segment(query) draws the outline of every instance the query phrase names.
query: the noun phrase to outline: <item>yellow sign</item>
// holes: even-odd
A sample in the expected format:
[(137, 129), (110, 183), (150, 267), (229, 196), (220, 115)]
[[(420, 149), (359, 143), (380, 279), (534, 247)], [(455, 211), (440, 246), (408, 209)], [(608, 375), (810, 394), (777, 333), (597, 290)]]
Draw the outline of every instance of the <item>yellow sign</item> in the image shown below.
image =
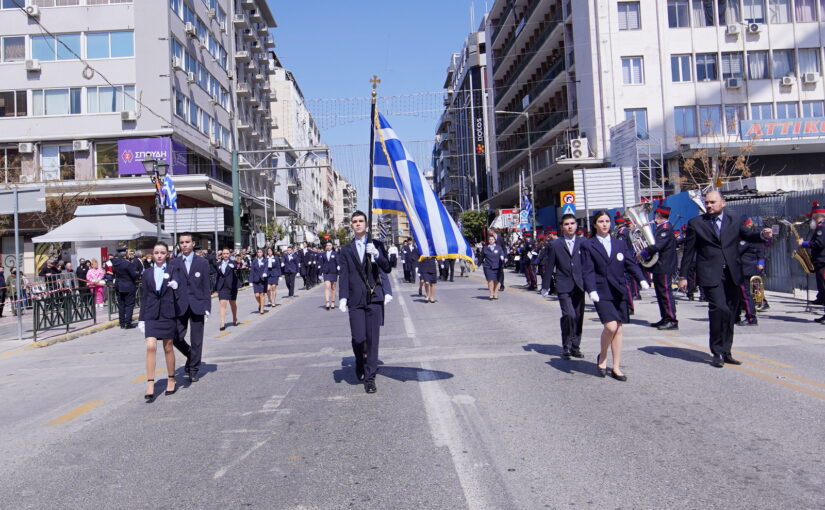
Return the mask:
[(563, 206), (566, 204), (576, 204), (576, 195), (575, 191), (561, 191), (560, 194), (560, 205)]

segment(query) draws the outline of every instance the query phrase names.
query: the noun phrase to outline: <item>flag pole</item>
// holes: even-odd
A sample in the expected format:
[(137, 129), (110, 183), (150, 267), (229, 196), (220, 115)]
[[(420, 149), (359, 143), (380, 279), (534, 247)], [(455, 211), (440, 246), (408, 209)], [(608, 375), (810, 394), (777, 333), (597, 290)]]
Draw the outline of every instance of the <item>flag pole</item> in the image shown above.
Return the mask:
[(376, 114), (377, 86), (381, 81), (376, 74), (369, 80), (372, 86), (371, 98), (370, 131), (370, 143), (369, 152), (370, 156), (369, 167), (369, 172), (368, 213), (367, 223), (368, 233), (372, 238), (373, 201), (374, 177), (374, 162), (375, 140), (375, 120)]

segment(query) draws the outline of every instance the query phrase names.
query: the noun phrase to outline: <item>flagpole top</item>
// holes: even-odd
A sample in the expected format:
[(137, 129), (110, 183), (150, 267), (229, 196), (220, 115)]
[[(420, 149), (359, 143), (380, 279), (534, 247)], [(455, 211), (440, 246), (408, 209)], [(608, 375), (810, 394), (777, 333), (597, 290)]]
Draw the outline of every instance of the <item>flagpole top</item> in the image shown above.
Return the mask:
[(377, 95), (377, 87), (381, 82), (380, 77), (379, 79), (378, 75), (373, 75), (371, 79), (369, 80), (372, 85), (372, 94), (373, 100)]

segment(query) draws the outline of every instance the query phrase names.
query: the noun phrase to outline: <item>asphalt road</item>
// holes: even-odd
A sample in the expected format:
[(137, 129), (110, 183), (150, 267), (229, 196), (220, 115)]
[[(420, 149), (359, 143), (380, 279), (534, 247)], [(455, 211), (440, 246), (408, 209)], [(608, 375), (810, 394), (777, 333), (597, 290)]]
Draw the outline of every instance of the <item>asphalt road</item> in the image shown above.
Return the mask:
[[(150, 404), (143, 403), (143, 342), (139, 331), (114, 329), (42, 349), (0, 353), (0, 483), (3, 508), (68, 508), (455, 509), (621, 508), (654, 509), (824, 508), (825, 469), (825, 327), (812, 322), (801, 301), (775, 297), (758, 327), (737, 328), (734, 354), (746, 364), (717, 370), (708, 364), (706, 304), (679, 300), (680, 332), (658, 332), (644, 325), (658, 316), (649, 290), (626, 331), (623, 369), (630, 379), (626, 383), (595, 377), (594, 363), (600, 326), (589, 304), (583, 341), (584, 361), (560, 359), (557, 302), (518, 288), (524, 280), (510, 273), (499, 302), (487, 302), (481, 272), (438, 285), (438, 304), (427, 304), (415, 294), (417, 288), (394, 279), (395, 300), (386, 310), (377, 394), (368, 396), (354, 378), (346, 314), (323, 310), (323, 289), (307, 291), (262, 317), (254, 313), (249, 292), (241, 293), (242, 325), (220, 334), (215, 319), (208, 322), (201, 381)], [(165, 368), (159, 368), (156, 391), (166, 388)]]

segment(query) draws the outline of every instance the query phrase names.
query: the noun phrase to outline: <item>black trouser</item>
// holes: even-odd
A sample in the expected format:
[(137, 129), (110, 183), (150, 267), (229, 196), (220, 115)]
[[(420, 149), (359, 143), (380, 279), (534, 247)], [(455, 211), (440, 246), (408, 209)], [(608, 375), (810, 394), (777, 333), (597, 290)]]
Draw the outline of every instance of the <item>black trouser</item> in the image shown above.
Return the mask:
[(585, 292), (577, 287), (570, 293), (558, 293), (559, 303), (562, 315), (561, 314), (560, 323), (562, 338), (562, 346), (564, 351), (579, 350), (583, 326), (583, 319), (585, 299)]
[(410, 283), (415, 284), (416, 282), (417, 274), (416, 276), (417, 269), (417, 265), (412, 265), (411, 263), (410, 268)]
[(814, 272), (817, 290), (816, 301), (825, 301), (825, 267), (817, 267)]
[(757, 320), (755, 304), (750, 290), (750, 276), (744, 276), (745, 280), (740, 285), (740, 297), (741, 295), (740, 305), (737, 310), (736, 315), (736, 320), (739, 320), (742, 312), (744, 311), (746, 321), (751, 322)]
[[(364, 364), (365, 381), (373, 381), (378, 370), (378, 355), (380, 335), (380, 327), (383, 322), (383, 305), (374, 303), (366, 306), (349, 308), (349, 318), (351, 330), (352, 342), (357, 368)], [(366, 364), (363, 356), (366, 352)]]
[(708, 317), (710, 322), (709, 329), (709, 345), (712, 355), (730, 355), (733, 341), (735, 316), (740, 300), (740, 289), (729, 273), (729, 269), (724, 269), (721, 284), (713, 286), (701, 286), (709, 303)]
[(534, 267), (529, 261), (524, 266), (525, 270), (525, 274), (528, 290), (534, 290), (537, 286), (537, 280), (534, 269)]
[[(183, 315), (177, 317), (177, 334), (173, 341), (174, 346), (183, 354), (188, 358), (184, 368), (187, 373), (193, 373), (197, 374), (201, 362), (204, 328), (205, 324), (204, 315), (194, 314), (189, 307)], [(191, 329), (190, 340), (188, 344), (185, 339), (188, 327), (191, 323)]]
[(131, 291), (125, 292), (117, 291), (116, 296), (117, 300), (120, 326), (126, 326), (131, 325), (135, 303), (135, 299), (136, 291)]
[(454, 281), (455, 263), (456, 263), (455, 259), (446, 259), (446, 264), (449, 281)]
[(676, 304), (674, 300), (671, 284), (671, 275), (667, 274), (652, 274), (653, 278), (654, 288), (660, 313), (660, 317), (662, 321), (677, 322), (676, 313)]
[(0, 317), (2, 317), (4, 309), (6, 296), (6, 289), (4, 289), (6, 288), (0, 289)]
[(295, 281), (296, 273), (284, 273), (285, 280), (288, 290), (288, 296), (292, 297), (294, 294)]
[(504, 266), (504, 262), (503, 261), (498, 270), (498, 284), (499, 282), (501, 288), (504, 288), (504, 270), (505, 270)]
[(411, 270), (409, 265), (405, 263), (403, 265), (404, 281), (409, 283), (410, 281)]

